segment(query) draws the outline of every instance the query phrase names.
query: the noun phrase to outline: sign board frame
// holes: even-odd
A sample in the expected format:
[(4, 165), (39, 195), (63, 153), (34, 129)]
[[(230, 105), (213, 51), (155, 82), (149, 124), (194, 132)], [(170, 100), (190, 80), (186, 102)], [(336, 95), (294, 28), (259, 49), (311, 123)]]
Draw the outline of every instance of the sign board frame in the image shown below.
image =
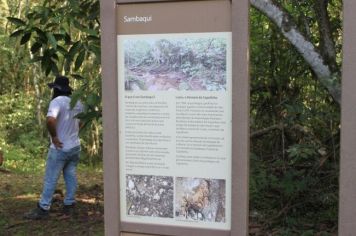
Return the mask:
[(209, 236), (248, 235), (249, 187), (249, 117), (249, 12), (249, 5), (248, 0), (231, 0), (232, 52), (232, 158), (232, 181), (231, 230), (227, 231), (196, 228), (130, 223), (121, 221), (120, 216), (119, 161), (119, 152), (118, 115), (120, 109), (118, 105), (117, 62), (117, 20), (116, 11), (120, 4), (139, 4), (157, 2), (175, 2), (160, 0), (156, 1), (138, 0), (101, 0), (101, 22), (102, 70), (103, 118), (103, 143), (104, 171), (105, 235), (124, 235), (129, 236), (145, 234), (162, 235), (180, 235), (191, 236), (203, 233), (203, 234)]
[(356, 95), (355, 91), (356, 87), (355, 73), (356, 59), (356, 47), (353, 45), (356, 40), (356, 28), (354, 23), (356, 20), (356, 16), (354, 12), (356, 8), (356, 2), (353, 0), (343, 0), (343, 52), (342, 75), (342, 93), (341, 116), (341, 139), (340, 162), (339, 198), (339, 235), (354, 235), (356, 231), (355, 216), (356, 218), (356, 188), (355, 181), (356, 177), (355, 173), (356, 165), (356, 157), (355, 159), (356, 147), (355, 143), (356, 137)]

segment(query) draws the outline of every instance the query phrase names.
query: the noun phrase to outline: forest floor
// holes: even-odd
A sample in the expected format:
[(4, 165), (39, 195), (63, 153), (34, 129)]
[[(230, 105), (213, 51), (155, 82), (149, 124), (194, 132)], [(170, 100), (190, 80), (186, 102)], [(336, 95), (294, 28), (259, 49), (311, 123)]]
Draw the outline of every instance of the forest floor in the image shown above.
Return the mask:
[[(64, 219), (61, 215), (62, 203), (61, 198), (61, 194), (56, 194), (56, 200), (53, 204), (50, 213), (50, 217), (45, 220), (32, 221), (23, 219), (23, 214), (35, 208), (42, 188), (43, 173), (16, 173), (12, 171), (0, 171), (0, 235), (4, 236), (21, 235), (59, 235), (63, 236), (88, 235), (104, 235), (103, 184), (102, 171), (91, 168), (80, 166), (78, 172), (78, 184), (76, 214), (74, 217)], [(62, 176), (57, 186), (57, 190), (64, 191), (64, 184)]]
[[(22, 172), (18, 172), (12, 169), (5, 171), (0, 166), (0, 236), (39, 236), (44, 235), (57, 236), (71, 236), (84, 235), (89, 236), (104, 235), (104, 211), (103, 186), (102, 169), (95, 169), (80, 164), (78, 172), (77, 208), (77, 213), (75, 217), (64, 219), (61, 214), (62, 206), (60, 193), (55, 195), (57, 200), (53, 204), (50, 213), (50, 217), (45, 220), (32, 221), (23, 219), (23, 214), (35, 208), (41, 192), (43, 176), (43, 171)], [(299, 228), (295, 228), (283, 229), (279, 227), (266, 227), (263, 222), (259, 222), (251, 218), (250, 220), (249, 235), (254, 236), (295, 236), (299, 235), (308, 236), (337, 236), (337, 228), (330, 229), (326, 226), (321, 226), (316, 228), (312, 226), (306, 226), (302, 228), (310, 228), (310, 230), (303, 230)], [(65, 188), (62, 177), (57, 186), (57, 190), (64, 191)]]

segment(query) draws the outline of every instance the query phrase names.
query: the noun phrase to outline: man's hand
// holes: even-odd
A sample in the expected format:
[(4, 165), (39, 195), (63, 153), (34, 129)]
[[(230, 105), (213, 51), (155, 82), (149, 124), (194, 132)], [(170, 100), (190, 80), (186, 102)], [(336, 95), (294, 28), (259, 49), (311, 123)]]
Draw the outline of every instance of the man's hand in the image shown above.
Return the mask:
[(56, 148), (57, 149), (61, 149), (63, 147), (63, 143), (57, 138), (59, 137), (52, 137), (52, 142)]

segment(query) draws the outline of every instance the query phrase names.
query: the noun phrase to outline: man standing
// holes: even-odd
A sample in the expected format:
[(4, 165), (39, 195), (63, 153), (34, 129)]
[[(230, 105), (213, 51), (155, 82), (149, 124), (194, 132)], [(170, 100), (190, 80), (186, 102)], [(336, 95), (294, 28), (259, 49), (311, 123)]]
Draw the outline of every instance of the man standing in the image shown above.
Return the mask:
[(25, 219), (42, 219), (48, 217), (53, 195), (61, 172), (63, 173), (66, 189), (63, 212), (64, 214), (69, 216), (74, 211), (75, 201), (75, 196), (77, 185), (76, 169), (79, 161), (80, 150), (79, 129), (79, 120), (75, 116), (83, 111), (83, 105), (78, 101), (72, 109), (70, 103), (71, 99), (72, 89), (69, 85), (69, 79), (64, 76), (57, 76), (54, 82), (47, 85), (53, 90), (53, 96), (48, 109), (47, 118), (47, 128), (51, 137), (51, 143), (47, 157), (43, 188), (41, 197), (36, 208), (24, 215)]

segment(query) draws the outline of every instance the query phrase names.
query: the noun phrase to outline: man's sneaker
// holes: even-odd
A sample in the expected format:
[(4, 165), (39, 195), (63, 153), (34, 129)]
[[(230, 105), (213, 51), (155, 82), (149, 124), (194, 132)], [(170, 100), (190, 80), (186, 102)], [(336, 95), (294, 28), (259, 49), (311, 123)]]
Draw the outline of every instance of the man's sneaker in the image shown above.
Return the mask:
[(76, 215), (75, 208), (75, 204), (71, 204), (73, 205), (64, 205), (63, 208), (63, 212), (62, 210), (63, 216), (68, 217), (74, 216)]
[(48, 218), (49, 214), (49, 211), (47, 210), (45, 210), (38, 206), (38, 207), (34, 209), (29, 212), (25, 213), (23, 217), (26, 219), (33, 220), (37, 220), (44, 219)]

